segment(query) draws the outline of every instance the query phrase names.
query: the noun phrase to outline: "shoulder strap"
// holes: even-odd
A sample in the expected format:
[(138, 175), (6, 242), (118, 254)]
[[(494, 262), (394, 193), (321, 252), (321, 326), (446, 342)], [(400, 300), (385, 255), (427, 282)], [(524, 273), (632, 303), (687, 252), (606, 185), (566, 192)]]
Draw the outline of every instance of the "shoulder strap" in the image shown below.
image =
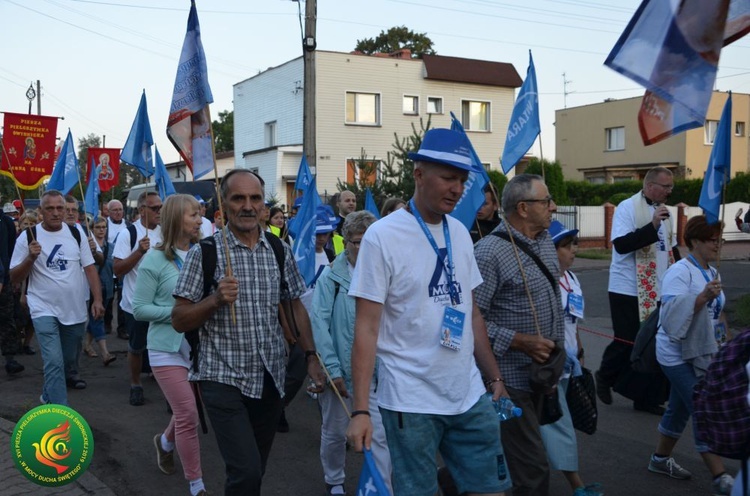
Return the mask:
[(102, 264), (98, 267), (98, 273), (100, 274), (107, 262), (109, 251), (110, 244), (107, 242), (105, 237), (105, 245), (102, 250), (103, 256), (103, 260)]
[(127, 229), (130, 235), (130, 246), (131, 250), (133, 250), (135, 246), (137, 239), (137, 230), (135, 224), (131, 224), (127, 226)]
[(268, 232), (264, 232), (266, 238), (269, 242), (276, 258), (280, 273), (280, 283), (282, 292), (287, 289), (287, 284), (284, 273), (285, 257), (285, 252), (283, 243), (275, 234)]
[(70, 230), (71, 233), (77, 242), (80, 247), (81, 241), (81, 237), (80, 232), (77, 228), (77, 227), (66, 224)]
[(203, 298), (209, 295), (215, 283), (214, 276), (217, 263), (217, 251), (214, 236), (210, 236), (200, 240), (201, 251), (202, 255), (202, 263), (204, 284), (203, 287)]
[[(556, 291), (557, 283), (548, 268), (526, 243), (514, 237), (515, 244), (531, 258), (538, 266), (550, 283), (554, 291)], [(511, 243), (510, 237), (507, 232), (503, 232), (493, 231), (491, 234), (501, 238)]]

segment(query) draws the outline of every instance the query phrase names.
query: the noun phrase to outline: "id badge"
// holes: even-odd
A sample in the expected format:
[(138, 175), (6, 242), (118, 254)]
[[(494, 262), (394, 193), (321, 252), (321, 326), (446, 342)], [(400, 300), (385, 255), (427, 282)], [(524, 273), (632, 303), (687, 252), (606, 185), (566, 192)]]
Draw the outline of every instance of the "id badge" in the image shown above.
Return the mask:
[(581, 294), (569, 293), (568, 296), (568, 310), (569, 314), (579, 319), (583, 319), (584, 315), (584, 300)]
[(461, 347), (462, 337), (465, 319), (465, 313), (457, 310), (452, 307), (448, 306), (445, 310), (441, 326), (440, 337), (440, 345), (450, 349), (458, 351)]
[(725, 324), (722, 321), (714, 325), (714, 333), (717, 343), (720, 347), (724, 345), (727, 341), (727, 332)]

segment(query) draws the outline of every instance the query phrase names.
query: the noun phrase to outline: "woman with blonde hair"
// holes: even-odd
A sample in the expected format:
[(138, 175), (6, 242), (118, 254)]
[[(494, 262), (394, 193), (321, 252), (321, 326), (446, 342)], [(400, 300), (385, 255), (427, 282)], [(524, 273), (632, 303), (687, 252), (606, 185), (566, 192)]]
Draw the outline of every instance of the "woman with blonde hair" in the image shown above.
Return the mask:
[(191, 362), (189, 358), (190, 348), (184, 334), (174, 330), (171, 323), (171, 312), (174, 305), (173, 290), (190, 247), (200, 239), (202, 222), (199, 203), (191, 195), (177, 194), (166, 198), (161, 211), (162, 242), (144, 256), (140, 266), (133, 299), (133, 312), (136, 319), (150, 322), (147, 340), (147, 347), (153, 373), (173, 412), (170, 422), (164, 432), (155, 435), (154, 441), (159, 469), (166, 474), (174, 474), (174, 453), (175, 447), (181, 460), (185, 477), (189, 482), (191, 494), (195, 496), (206, 494), (202, 476), (200, 457), (200, 446), (197, 431), (199, 420), (195, 394), (187, 378)]

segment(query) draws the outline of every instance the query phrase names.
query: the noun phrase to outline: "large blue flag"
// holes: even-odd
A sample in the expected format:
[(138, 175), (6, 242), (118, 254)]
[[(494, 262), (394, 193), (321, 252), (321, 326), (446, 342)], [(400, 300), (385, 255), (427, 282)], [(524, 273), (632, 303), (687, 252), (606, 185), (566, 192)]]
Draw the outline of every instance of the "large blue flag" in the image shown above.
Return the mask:
[[(469, 172), (469, 175), (464, 185), (464, 192), (450, 215), (462, 222), (469, 231), (472, 225), (475, 221), (477, 212), (481, 208), (485, 201), (484, 187), (491, 181), (482, 163), (467, 135), (466, 140), (468, 144), (472, 159), (472, 167), (474, 170)], [(465, 130), (455, 115), (451, 111), (451, 130), (465, 134)]]
[(154, 144), (148, 115), (146, 97), (144, 89), (140, 102), (131, 130), (120, 156), (121, 161), (134, 167), (145, 177), (150, 177), (153, 173), (153, 158), (151, 148)]
[(312, 174), (305, 156), (303, 152), (303, 155), (299, 167), (295, 184), (295, 192), (301, 190), (306, 190), (313, 178)]
[(79, 181), (79, 167), (72, 135), (69, 129), (68, 134), (54, 167), (52, 174), (47, 185), (47, 189), (59, 190), (62, 194), (67, 194)]
[(364, 461), (358, 483), (357, 492), (357, 496), (391, 496), (387, 488), (381, 475), (376, 466), (370, 450), (364, 449)]
[(316, 228), (316, 217), (318, 208), (322, 203), (317, 193), (316, 182), (314, 176), (303, 194), (302, 203), (296, 216), (289, 221), (289, 230), (294, 240), (293, 252), (301, 274), (309, 287), (315, 281), (315, 250)]
[(214, 168), (213, 145), (209, 105), (214, 100), (208, 81), (206, 59), (201, 40), (198, 16), (194, 0), (192, 0), (188, 19), (187, 28), (179, 61), (167, 127), (167, 135), (193, 174), (194, 179), (198, 179)]
[(368, 186), (366, 190), (364, 209), (368, 211), (374, 215), (376, 219), (381, 219), (380, 212), (379, 212), (371, 190)]
[(729, 182), (731, 165), (732, 114), (732, 99), (730, 93), (724, 107), (714, 140), (713, 145), (703, 183), (699, 201), (699, 205), (703, 210), (709, 224), (714, 224), (718, 222), (723, 197), (722, 193), (724, 184)]
[(84, 199), (84, 209), (87, 214), (91, 214), (94, 218), (98, 215), (99, 207), (99, 199), (101, 191), (98, 179), (101, 168), (97, 168), (93, 154), (92, 153), (88, 174), (88, 183)]
[(506, 175), (521, 159), (531, 147), (540, 133), (539, 108), (539, 102), (536, 78), (532, 55), (529, 50), (529, 65), (527, 71), (527, 76), (520, 90), (510, 119), (501, 161), (501, 165)]
[(717, 0), (709, 3), (654, 0), (644, 0), (605, 61), (605, 65), (647, 88), (638, 115), (639, 130), (644, 144), (650, 145), (685, 130), (703, 126), (715, 82), (722, 47), (745, 35), (750, 27), (747, 0)]
[(156, 164), (154, 177), (156, 188), (161, 200), (164, 201), (169, 196), (176, 193), (175, 189), (170, 178), (163, 161), (158, 151), (158, 147), (157, 145), (155, 154)]

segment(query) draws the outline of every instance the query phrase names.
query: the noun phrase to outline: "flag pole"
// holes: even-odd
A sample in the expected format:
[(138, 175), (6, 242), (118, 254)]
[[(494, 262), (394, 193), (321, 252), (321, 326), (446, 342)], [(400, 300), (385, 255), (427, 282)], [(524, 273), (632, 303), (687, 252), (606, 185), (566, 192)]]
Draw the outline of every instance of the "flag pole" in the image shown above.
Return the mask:
[[(79, 187), (79, 190), (81, 194), (83, 205), (84, 219), (87, 224), (87, 215), (85, 198), (85, 194), (82, 187), (82, 182), (80, 178), (80, 172), (81, 172), (78, 160), (76, 163), (76, 167), (78, 171), (77, 175), (79, 179), (78, 183)], [(93, 239), (92, 233), (90, 228), (89, 230), (88, 225), (86, 227), (86, 231), (88, 235), (89, 240)], [(88, 152), (87, 154), (87, 160), (88, 158)]]
[(721, 263), (721, 258), (723, 247), (723, 236), (725, 227), (726, 227), (724, 222), (725, 218), (726, 208), (726, 188), (728, 177), (728, 171), (726, 166), (724, 169), (724, 179), (722, 187), (721, 203), (721, 207), (722, 211), (721, 218), (720, 244), (719, 245), (717, 261), (716, 263), (717, 277)]
[(544, 163), (543, 149), (542, 145), (542, 141), (541, 130), (538, 137), (539, 141), (540, 149), (540, 160), (542, 172), (542, 177), (546, 185), (546, 177)]
[[(218, 168), (216, 158), (214, 132), (211, 118), (210, 105), (207, 103), (207, 109), (212, 152), (215, 187), (219, 210), (222, 221), (222, 224), (225, 224), (225, 219), (222, 201), (221, 197), (220, 184), (218, 176)], [(229, 246), (224, 230), (228, 226), (224, 225), (222, 229), (222, 238), (226, 259), (226, 276), (231, 277), (233, 276)], [(236, 325), (236, 313), (234, 303), (229, 305), (233, 324)]]
[[(21, 199), (22, 197), (20, 190), (17, 183), (11, 162), (6, 149), (0, 140), (0, 146), (3, 150), (3, 154), (8, 165), (8, 170), (12, 176), (13, 184), (15, 188), (18, 198)], [(35, 240), (34, 232), (32, 229), (32, 239)], [(22, 203), (23, 210), (25, 210), (25, 208)]]

